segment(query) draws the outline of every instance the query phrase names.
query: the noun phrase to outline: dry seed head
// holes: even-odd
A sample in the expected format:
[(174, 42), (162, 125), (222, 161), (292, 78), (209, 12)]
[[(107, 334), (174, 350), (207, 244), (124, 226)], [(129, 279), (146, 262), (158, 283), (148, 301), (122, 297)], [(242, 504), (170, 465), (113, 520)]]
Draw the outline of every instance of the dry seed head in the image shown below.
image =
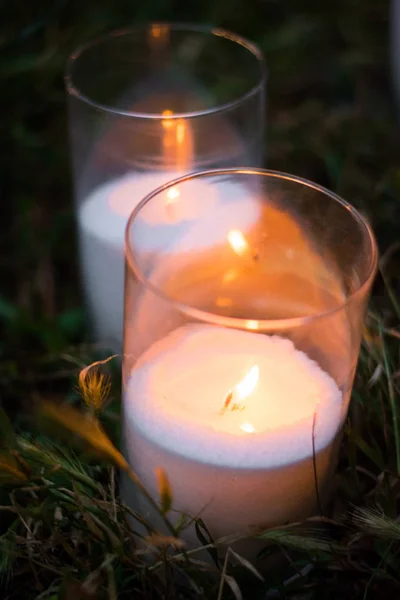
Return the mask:
[(117, 355), (114, 355), (104, 360), (95, 362), (81, 370), (78, 378), (79, 388), (83, 400), (88, 407), (95, 412), (99, 412), (110, 394), (111, 386), (111, 381), (109, 376), (99, 372), (98, 367), (112, 360)]

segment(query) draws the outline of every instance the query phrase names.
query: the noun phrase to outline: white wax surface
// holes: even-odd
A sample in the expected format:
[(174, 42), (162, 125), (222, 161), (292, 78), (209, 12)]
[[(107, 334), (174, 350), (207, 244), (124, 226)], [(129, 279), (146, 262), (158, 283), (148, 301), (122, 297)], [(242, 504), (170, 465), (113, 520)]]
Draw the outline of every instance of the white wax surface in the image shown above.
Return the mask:
[[(154, 498), (158, 493), (155, 471), (160, 466), (165, 469), (172, 488), (174, 510), (193, 516), (201, 516), (215, 540), (225, 535), (240, 534), (245, 535), (254, 530), (300, 520), (312, 515), (317, 508), (316, 477), (320, 498), (325, 498), (335, 461), (338, 436), (341, 428), (344, 402), (341, 392), (333, 379), (288, 340), (242, 331), (193, 324), (183, 326), (153, 345), (136, 364), (126, 387), (124, 399), (124, 443), (128, 459), (137, 474)], [(220, 412), (227, 393), (233, 390), (237, 398), (237, 386), (257, 364), (259, 372), (259, 381), (243, 403), (243, 410)], [(140, 494), (136, 494), (132, 483), (125, 482), (124, 495), (126, 503), (139, 511), (156, 527), (160, 527), (157, 517)], [(260, 547), (249, 542), (241, 551), (251, 561)], [(198, 546), (194, 530), (188, 530), (183, 537), (190, 546)], [(312, 442), (314, 413), (315, 417), (315, 456)]]
[[(339, 429), (342, 412), (342, 394), (333, 379), (303, 353), (295, 349), (291, 341), (278, 337), (204, 325), (187, 325), (175, 331), (149, 349), (136, 364), (127, 386), (125, 397), (125, 413), (128, 424), (150, 442), (170, 452), (201, 463), (241, 469), (270, 469), (300, 461), (312, 455), (313, 420), (315, 415), (315, 447), (316, 453), (329, 445)], [(254, 390), (241, 404), (241, 410), (220, 412), (227, 394), (237, 385), (256, 364), (259, 370), (259, 379)]]
[[(83, 281), (97, 341), (104, 343), (117, 352), (121, 352), (122, 346), (124, 275), (124, 246), (126, 225), (131, 212), (149, 192), (180, 175), (178, 173), (158, 173), (130, 174), (101, 186), (82, 202), (78, 211), (78, 221)], [(190, 251), (197, 252), (219, 242), (230, 229), (239, 227), (245, 233), (257, 220), (259, 209), (256, 201), (249, 198), (244, 187), (227, 183), (223, 189), (233, 201), (227, 212), (218, 193), (218, 187), (199, 181), (192, 181), (184, 187), (185, 198), (181, 203), (178, 197), (169, 199), (166, 192), (165, 212), (152, 208), (145, 211), (135, 238), (140, 251), (146, 253), (161, 251), (177, 254)]]

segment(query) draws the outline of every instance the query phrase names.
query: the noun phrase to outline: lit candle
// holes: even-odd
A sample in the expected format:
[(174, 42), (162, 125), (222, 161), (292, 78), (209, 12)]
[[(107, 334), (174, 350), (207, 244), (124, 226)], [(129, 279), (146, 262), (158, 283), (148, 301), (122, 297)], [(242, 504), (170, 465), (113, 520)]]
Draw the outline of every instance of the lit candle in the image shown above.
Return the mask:
[[(173, 119), (171, 111), (165, 111), (165, 119), (161, 120), (163, 156), (166, 164), (176, 165), (176, 171), (150, 172), (129, 172), (125, 176), (107, 183), (94, 190), (81, 204), (78, 211), (78, 223), (83, 281), (84, 288), (90, 311), (96, 339), (116, 352), (120, 352), (122, 347), (124, 275), (124, 248), (126, 224), (132, 211), (149, 192), (192, 169), (193, 161), (193, 141), (189, 127), (183, 119)], [(150, 253), (161, 250), (166, 250), (181, 228), (186, 231), (188, 222), (199, 223), (207, 214), (208, 235), (204, 237), (204, 231), (197, 238), (196, 250), (200, 251), (219, 235), (219, 229), (224, 221), (218, 214), (220, 201), (214, 187), (199, 181), (190, 181), (185, 188), (185, 200), (181, 203), (179, 188), (171, 188), (165, 191), (165, 203), (163, 213), (158, 208), (146, 210), (146, 222), (142, 228), (139, 242), (141, 250)], [(227, 185), (229, 193), (238, 200), (230, 216), (231, 222), (242, 226), (245, 232), (254, 222), (259, 212), (248, 198), (242, 186)], [(170, 252), (182, 252), (184, 246), (180, 245)]]
[(334, 444), (342, 424), (343, 416), (342, 393), (335, 381), (304, 353), (296, 349), (291, 341), (282, 337), (201, 324), (190, 324), (182, 326), (152, 345), (137, 362), (128, 378), (125, 393), (125, 442), (128, 458), (147, 488), (154, 495), (158, 494), (154, 472), (160, 465), (165, 469), (172, 487), (174, 509), (202, 518), (215, 538), (236, 533), (244, 534), (252, 529), (280, 524), (309, 516), (316, 509), (317, 499), (314, 468), (316, 469), (319, 492), (324, 492), (334, 459)]
[[(131, 174), (119, 180), (106, 184), (96, 191), (81, 206), (78, 217), (84, 286), (92, 316), (96, 338), (117, 352), (121, 352), (123, 323), (124, 268), (124, 252), (125, 228), (131, 212), (146, 194), (175, 176), (164, 173), (148, 173), (144, 174)], [(197, 180), (191, 183), (185, 201), (180, 203), (179, 188), (171, 188), (165, 192), (164, 212), (149, 209), (146, 213), (146, 221), (142, 223), (140, 239), (137, 241), (141, 249), (148, 253), (163, 250), (170, 254), (182, 254), (185, 249), (185, 240), (174, 247), (168, 248), (180, 228), (186, 230), (189, 221), (193, 221), (193, 233), (196, 237), (196, 247), (197, 251), (207, 248), (212, 241), (219, 238), (219, 228), (226, 225), (221, 218), (223, 209), (213, 188)], [(237, 197), (238, 201), (234, 210), (230, 212), (229, 219), (233, 224), (240, 223), (245, 230), (256, 221), (258, 210), (256, 204), (249, 201), (243, 188), (239, 186), (231, 186), (231, 195)], [(200, 220), (202, 214), (209, 215), (206, 220), (209, 224), (208, 235), (204, 236), (204, 230), (196, 226), (196, 220)], [(193, 236), (188, 243), (193, 251)]]

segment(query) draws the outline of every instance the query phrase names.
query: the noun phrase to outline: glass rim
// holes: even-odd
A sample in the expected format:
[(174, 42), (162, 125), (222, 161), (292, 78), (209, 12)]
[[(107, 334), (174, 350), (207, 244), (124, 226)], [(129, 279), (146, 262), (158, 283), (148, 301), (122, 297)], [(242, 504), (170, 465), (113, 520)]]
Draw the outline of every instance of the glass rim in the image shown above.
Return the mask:
[(147, 113), (123, 110), (97, 102), (80, 91), (79, 87), (75, 85), (73, 72), (76, 62), (87, 50), (115, 37), (119, 37), (147, 31), (150, 26), (168, 27), (171, 31), (179, 31), (196, 32), (213, 36), (222, 37), (241, 46), (250, 52), (257, 61), (260, 70), (257, 84), (251, 86), (247, 92), (229, 102), (206, 109), (168, 115), (168, 119), (193, 119), (199, 117), (211, 115), (230, 110), (259, 93), (264, 87), (267, 77), (266, 61), (263, 53), (257, 44), (229, 30), (210, 26), (181, 23), (160, 22), (156, 21), (127, 28), (114, 30), (96, 37), (90, 41), (79, 46), (70, 54), (67, 60), (64, 77), (65, 87), (68, 95), (75, 97), (95, 109), (111, 114), (133, 118), (155, 120), (162, 120), (166, 117), (161, 113)]
[[(371, 226), (358, 210), (335, 193), (320, 185), (303, 178), (283, 172), (265, 169), (249, 168), (225, 168), (191, 173), (175, 179), (160, 186), (145, 196), (132, 212), (127, 223), (125, 233), (125, 257), (127, 268), (131, 270), (142, 284), (150, 291), (158, 297), (174, 306), (177, 310), (198, 320), (223, 326), (241, 329), (255, 329), (280, 330), (297, 327), (335, 314), (349, 306), (357, 296), (364, 294), (372, 282), (378, 268), (378, 246)], [(179, 301), (171, 297), (149, 281), (142, 271), (133, 254), (129, 238), (132, 225), (143, 208), (154, 198), (166, 190), (187, 181), (214, 176), (224, 176), (233, 174), (248, 175), (254, 175), (289, 181), (311, 188), (324, 194), (350, 212), (353, 218), (363, 231), (363, 236), (369, 239), (371, 252), (368, 272), (355, 291), (350, 294), (336, 307), (313, 315), (275, 319), (261, 319), (241, 318), (225, 316), (202, 310)], [(252, 327), (248, 326), (251, 321)]]

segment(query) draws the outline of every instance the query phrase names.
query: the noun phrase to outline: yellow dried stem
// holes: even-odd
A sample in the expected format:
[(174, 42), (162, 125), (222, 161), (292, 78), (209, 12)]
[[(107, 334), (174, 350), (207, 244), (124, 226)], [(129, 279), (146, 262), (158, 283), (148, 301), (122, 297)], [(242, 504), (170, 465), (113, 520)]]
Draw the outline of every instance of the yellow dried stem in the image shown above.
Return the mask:
[(185, 547), (185, 543), (178, 538), (171, 536), (166, 536), (159, 534), (154, 533), (150, 536), (146, 537), (146, 541), (153, 546), (157, 548), (167, 548), (171, 547), (177, 550), (181, 550)]
[(172, 505), (172, 491), (171, 486), (169, 480), (165, 471), (162, 467), (156, 467), (155, 471), (160, 499), (161, 509), (164, 514), (168, 512)]

